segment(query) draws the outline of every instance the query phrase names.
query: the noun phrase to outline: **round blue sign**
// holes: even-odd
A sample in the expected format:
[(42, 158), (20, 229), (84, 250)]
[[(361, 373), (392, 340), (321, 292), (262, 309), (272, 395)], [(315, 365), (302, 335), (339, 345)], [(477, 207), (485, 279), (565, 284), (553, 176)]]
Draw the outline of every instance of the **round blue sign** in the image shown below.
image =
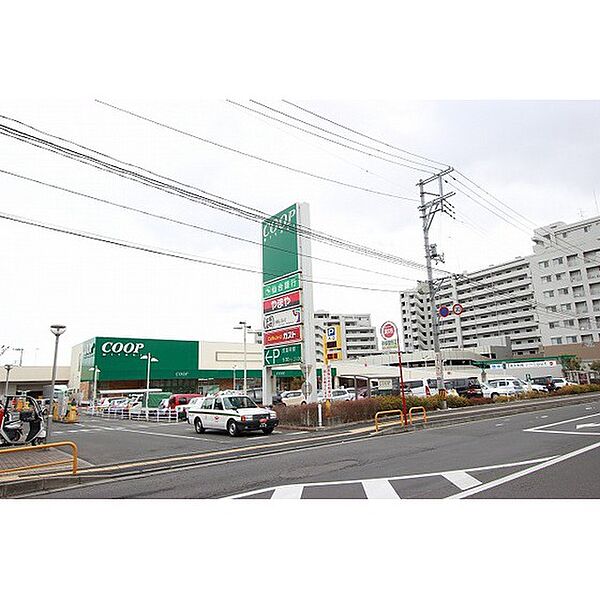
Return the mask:
[(445, 317), (449, 316), (450, 312), (450, 309), (446, 306), (442, 306), (439, 310), (439, 314), (441, 317)]

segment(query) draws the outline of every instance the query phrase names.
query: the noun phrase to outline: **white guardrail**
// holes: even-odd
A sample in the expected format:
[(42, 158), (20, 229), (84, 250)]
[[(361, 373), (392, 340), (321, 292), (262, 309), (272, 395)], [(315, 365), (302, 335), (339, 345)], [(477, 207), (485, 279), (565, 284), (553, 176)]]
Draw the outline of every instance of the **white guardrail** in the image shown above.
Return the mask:
[(164, 422), (177, 422), (185, 418), (185, 413), (172, 409), (160, 409), (154, 408), (130, 410), (126, 408), (112, 408), (91, 407), (82, 409), (83, 414), (88, 416), (112, 419), (135, 420), (141, 421)]

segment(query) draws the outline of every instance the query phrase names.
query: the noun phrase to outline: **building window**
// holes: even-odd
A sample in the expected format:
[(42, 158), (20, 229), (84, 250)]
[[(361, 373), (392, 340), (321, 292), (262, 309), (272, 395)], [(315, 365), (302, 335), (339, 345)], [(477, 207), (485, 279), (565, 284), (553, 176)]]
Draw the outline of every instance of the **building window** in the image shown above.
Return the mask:
[(590, 344), (593, 343), (593, 335), (591, 334), (584, 334), (586, 335), (582, 335), (581, 338), (582, 343), (586, 344)]
[(542, 276), (541, 279), (543, 283), (550, 283), (551, 281), (551, 276), (549, 275), (547, 276)]
[(543, 292), (544, 299), (545, 298), (553, 298), (554, 296), (554, 291), (552, 290), (547, 290)]
[(565, 303), (560, 305), (561, 310), (563, 310), (570, 311), (572, 307), (571, 303)]
[(547, 261), (541, 261), (538, 263), (540, 268), (548, 268), (549, 266), (549, 261), (545, 260)]
[(552, 305), (554, 306), (547, 306), (546, 308), (548, 312), (557, 312), (557, 308), (556, 305)]
[(566, 339), (567, 343), (577, 343), (577, 336), (567, 336)]
[(567, 288), (559, 288), (558, 290), (558, 294), (561, 295), (568, 295), (569, 291), (569, 289)]
[(564, 272), (560, 272), (562, 273), (558, 273), (555, 275), (556, 281), (560, 281), (565, 279), (566, 273)]
[(563, 263), (563, 258), (561, 257), (557, 257), (559, 258), (555, 258), (552, 260), (552, 264), (555, 266), (562, 265)]
[(551, 344), (554, 345), (558, 345), (562, 344), (562, 337), (552, 337), (551, 340)]
[(550, 329), (554, 329), (558, 327), (559, 323), (560, 322), (549, 322), (549, 327)]
[(564, 327), (572, 327), (576, 324), (575, 323), (574, 319), (568, 319), (564, 321)]

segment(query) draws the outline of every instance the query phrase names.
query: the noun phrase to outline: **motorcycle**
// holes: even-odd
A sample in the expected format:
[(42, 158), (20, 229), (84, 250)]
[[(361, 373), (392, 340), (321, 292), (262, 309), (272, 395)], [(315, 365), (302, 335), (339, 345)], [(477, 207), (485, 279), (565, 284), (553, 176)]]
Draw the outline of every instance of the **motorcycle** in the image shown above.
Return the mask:
[(26, 396), (6, 396), (1, 399), (0, 410), (0, 445), (16, 446), (21, 445), (37, 445), (45, 442), (46, 436), (46, 431), (43, 412), (38, 402), (33, 398)]

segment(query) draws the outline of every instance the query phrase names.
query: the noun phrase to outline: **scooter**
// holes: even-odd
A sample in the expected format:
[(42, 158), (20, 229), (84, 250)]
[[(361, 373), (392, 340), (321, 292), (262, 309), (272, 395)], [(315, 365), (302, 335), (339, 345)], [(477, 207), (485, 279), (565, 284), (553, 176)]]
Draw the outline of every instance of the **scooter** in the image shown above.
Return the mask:
[(37, 445), (45, 442), (46, 432), (43, 412), (38, 402), (33, 398), (26, 396), (8, 396), (1, 399), (0, 410), (0, 445), (16, 446), (21, 445)]

